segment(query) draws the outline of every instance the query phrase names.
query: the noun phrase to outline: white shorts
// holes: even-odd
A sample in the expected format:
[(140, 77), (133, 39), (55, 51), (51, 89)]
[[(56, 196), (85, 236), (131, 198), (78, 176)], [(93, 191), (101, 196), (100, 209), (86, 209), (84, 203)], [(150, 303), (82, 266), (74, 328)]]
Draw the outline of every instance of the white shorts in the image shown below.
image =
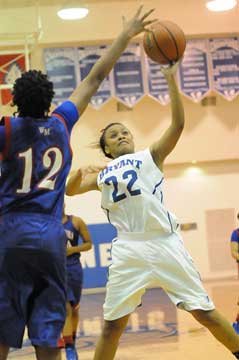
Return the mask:
[(183, 309), (189, 311), (197, 309), (201, 309), (207, 311), (214, 309), (214, 305), (202, 285), (200, 276), (194, 265), (192, 258), (185, 249), (181, 235), (177, 233), (162, 235), (154, 233), (127, 233), (121, 234), (113, 241), (112, 248), (112, 263), (109, 267), (109, 275), (106, 290), (106, 297), (104, 305), (104, 320), (115, 320), (133, 312), (137, 306), (141, 305), (141, 298), (147, 288), (152, 287), (162, 287), (168, 295), (174, 304)]

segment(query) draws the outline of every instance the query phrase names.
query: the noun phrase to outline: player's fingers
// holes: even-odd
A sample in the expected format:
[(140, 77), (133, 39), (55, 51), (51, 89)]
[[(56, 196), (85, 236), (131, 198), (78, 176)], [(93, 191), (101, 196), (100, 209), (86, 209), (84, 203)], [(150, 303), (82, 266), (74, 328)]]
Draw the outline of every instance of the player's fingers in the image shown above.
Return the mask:
[(152, 24), (158, 21), (158, 19), (154, 19), (152, 20), (144, 21), (143, 24), (144, 27)]
[(104, 169), (104, 166), (90, 166), (89, 168), (89, 172), (92, 173), (96, 173)]
[(138, 9), (135, 15), (135, 18), (138, 18), (143, 8), (143, 5), (141, 5)]
[(141, 22), (142, 21), (146, 18), (152, 13), (156, 10), (154, 9), (150, 9), (149, 11), (144, 14), (141, 18)]

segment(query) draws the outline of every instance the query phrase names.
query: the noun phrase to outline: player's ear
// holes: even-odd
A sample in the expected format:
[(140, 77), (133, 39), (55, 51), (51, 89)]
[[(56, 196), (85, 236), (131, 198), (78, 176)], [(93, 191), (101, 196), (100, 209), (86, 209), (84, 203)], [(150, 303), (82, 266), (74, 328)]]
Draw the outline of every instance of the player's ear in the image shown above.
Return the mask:
[(110, 154), (110, 151), (108, 146), (106, 144), (104, 149), (106, 154)]

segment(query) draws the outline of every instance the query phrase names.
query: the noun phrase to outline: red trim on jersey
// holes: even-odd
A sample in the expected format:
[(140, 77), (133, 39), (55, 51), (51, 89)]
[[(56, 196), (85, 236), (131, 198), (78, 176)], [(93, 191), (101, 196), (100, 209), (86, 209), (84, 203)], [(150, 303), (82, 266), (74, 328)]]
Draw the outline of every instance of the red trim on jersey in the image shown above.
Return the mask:
[(10, 149), (11, 129), (10, 117), (4, 117), (5, 129), (5, 146), (3, 151), (2, 152), (2, 158), (4, 159), (6, 158), (8, 154)]
[(60, 337), (58, 340), (57, 344), (57, 348), (61, 348), (59, 349), (65, 348), (65, 343), (63, 337)]
[(67, 335), (69, 336), (63, 336), (64, 341), (65, 345), (73, 345), (74, 343), (72, 335)]
[(55, 117), (62, 122), (66, 130), (68, 138), (69, 146), (71, 154), (73, 155), (73, 153), (70, 142), (70, 135), (68, 129), (66, 125), (65, 119), (60, 115), (56, 113), (53, 112), (52, 115), (53, 116)]

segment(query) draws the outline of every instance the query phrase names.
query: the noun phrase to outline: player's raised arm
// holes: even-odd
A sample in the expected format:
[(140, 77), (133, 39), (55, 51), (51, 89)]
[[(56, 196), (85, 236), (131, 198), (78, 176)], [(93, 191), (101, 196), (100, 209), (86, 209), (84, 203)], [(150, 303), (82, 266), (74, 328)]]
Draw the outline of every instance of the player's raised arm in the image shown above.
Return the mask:
[(153, 9), (147, 12), (142, 15), (142, 10), (143, 6), (140, 6), (133, 18), (127, 22), (123, 17), (123, 29), (122, 31), (112, 44), (109, 49), (106, 50), (104, 55), (99, 59), (93, 67), (88, 75), (70, 96), (69, 100), (75, 104), (78, 109), (79, 115), (83, 113), (89, 102), (91, 97), (93, 96), (102, 82), (109, 73), (127, 46), (127, 45), (132, 38), (145, 30), (145, 27), (155, 21), (154, 20), (150, 21), (148, 17), (153, 11)]
[(167, 80), (171, 102), (171, 106), (172, 118), (171, 123), (169, 127), (158, 141), (152, 144), (150, 148), (151, 153), (155, 163), (160, 168), (162, 168), (163, 162), (167, 155), (173, 150), (175, 146), (178, 141), (184, 127), (184, 110), (181, 98), (175, 79), (175, 74), (177, 69), (178, 63), (174, 64), (174, 65), (167, 68), (162, 68), (161, 70)]
[(100, 167), (88, 166), (89, 167), (84, 167), (77, 170), (69, 179), (67, 183), (66, 190), (66, 195), (71, 196), (84, 193), (89, 191), (96, 190), (101, 190), (98, 188), (97, 181), (98, 174), (103, 168), (104, 167)]

